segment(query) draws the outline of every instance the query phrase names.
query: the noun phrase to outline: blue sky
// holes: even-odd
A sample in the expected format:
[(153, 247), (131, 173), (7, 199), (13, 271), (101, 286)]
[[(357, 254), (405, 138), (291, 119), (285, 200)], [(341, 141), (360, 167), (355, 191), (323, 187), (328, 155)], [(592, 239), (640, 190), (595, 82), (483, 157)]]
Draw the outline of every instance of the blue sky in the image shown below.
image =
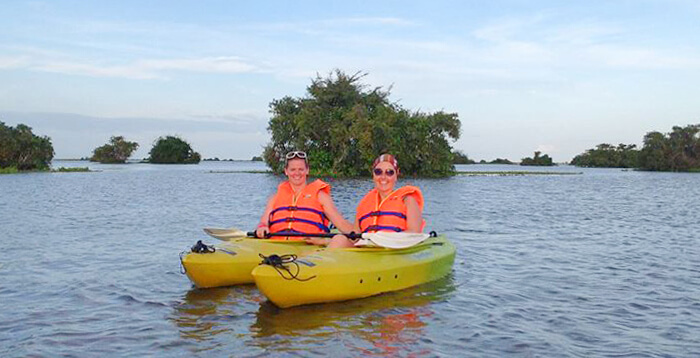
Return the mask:
[(271, 1), (249, 2), (217, 1), (4, 1), (0, 13), (0, 120), (11, 125), (26, 123), (38, 134), (51, 136), (57, 158), (81, 158), (116, 134), (142, 144), (135, 157), (144, 158), (157, 136), (179, 134), (205, 157), (250, 159), (268, 142), (269, 102), (287, 96), (302, 97), (315, 74), (325, 75), (337, 68), (349, 73), (364, 71), (367, 85), (392, 87), (392, 100), (411, 110), (457, 112), (462, 123), (462, 137), (453, 146), (476, 159), (508, 158), (517, 161), (539, 149), (561, 163), (600, 143), (640, 143), (644, 134), (652, 130), (667, 132), (674, 126), (700, 122), (700, 1), (680, 0), (656, 1), (346, 1)]

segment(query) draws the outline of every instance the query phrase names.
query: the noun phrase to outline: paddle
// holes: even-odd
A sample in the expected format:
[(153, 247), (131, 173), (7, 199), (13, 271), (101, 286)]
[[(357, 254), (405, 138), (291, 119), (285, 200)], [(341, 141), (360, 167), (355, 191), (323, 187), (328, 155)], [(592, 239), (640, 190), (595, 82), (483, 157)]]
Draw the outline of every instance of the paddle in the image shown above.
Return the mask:
[[(427, 239), (430, 235), (426, 233), (388, 232), (375, 232), (377, 233), (347, 234), (345, 235), (352, 239), (364, 239), (363, 244), (367, 244), (372, 243), (378, 246), (397, 249), (410, 247), (418, 244)], [(206, 228), (203, 230), (209, 235), (218, 239), (227, 240), (244, 237), (255, 237), (255, 233), (251, 232), (245, 232), (241, 230), (233, 228), (228, 229)], [(299, 233), (269, 233), (266, 237), (316, 237), (331, 238), (338, 234), (332, 233), (319, 233), (315, 234)]]

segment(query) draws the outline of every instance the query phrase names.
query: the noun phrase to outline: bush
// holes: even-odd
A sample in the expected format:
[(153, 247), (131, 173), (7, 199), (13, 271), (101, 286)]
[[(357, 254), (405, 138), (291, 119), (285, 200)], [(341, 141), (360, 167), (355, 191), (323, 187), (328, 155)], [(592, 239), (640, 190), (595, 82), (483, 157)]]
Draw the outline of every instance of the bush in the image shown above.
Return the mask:
[(164, 137), (160, 137), (157, 139), (149, 153), (150, 156), (148, 160), (150, 163), (161, 164), (196, 164), (200, 162), (201, 158), (200, 154), (194, 151), (188, 143), (179, 137), (173, 136), (168, 136)]

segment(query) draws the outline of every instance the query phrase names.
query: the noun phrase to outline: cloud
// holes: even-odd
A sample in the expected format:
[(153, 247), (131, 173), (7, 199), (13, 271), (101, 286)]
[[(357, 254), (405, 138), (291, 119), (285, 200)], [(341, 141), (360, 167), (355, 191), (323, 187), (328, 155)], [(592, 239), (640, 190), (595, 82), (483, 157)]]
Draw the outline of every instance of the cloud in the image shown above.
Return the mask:
[(20, 68), (24, 66), (27, 62), (28, 58), (25, 56), (0, 56), (0, 69), (7, 69)]
[(416, 24), (415, 22), (400, 18), (392, 17), (355, 17), (353, 18), (344, 18), (325, 20), (318, 22), (327, 25), (337, 26), (356, 25), (361, 25), (365, 26), (370, 25), (379, 25), (402, 26), (412, 26)]
[[(126, 65), (106, 65), (76, 61), (58, 61), (37, 59), (29, 61), (25, 58), (17, 62), (14, 67), (24, 67), (29, 69), (47, 72), (98, 77), (111, 77), (133, 79), (168, 79), (167, 72), (174, 71), (228, 74), (262, 72), (261, 68), (249, 63), (238, 57), (230, 56), (220, 56), (189, 59), (158, 59), (138, 60)], [(0, 57), (0, 69), (4, 61)]]

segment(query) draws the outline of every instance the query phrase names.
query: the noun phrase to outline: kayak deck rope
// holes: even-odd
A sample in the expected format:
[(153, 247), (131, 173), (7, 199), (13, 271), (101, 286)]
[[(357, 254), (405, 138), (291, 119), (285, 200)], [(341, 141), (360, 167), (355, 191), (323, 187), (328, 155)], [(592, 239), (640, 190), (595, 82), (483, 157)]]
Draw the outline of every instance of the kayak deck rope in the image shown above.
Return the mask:
[(208, 245), (204, 244), (201, 240), (198, 240), (196, 244), (192, 246), (191, 251), (195, 253), (214, 253), (216, 250), (214, 246), (212, 245)]
[[(298, 278), (300, 271), (300, 267), (296, 260), (298, 256), (294, 254), (278, 255), (274, 254), (267, 256), (259, 253), (259, 256), (263, 259), (260, 265), (269, 265), (273, 267), (281, 277), (287, 280), (295, 280), (303, 282), (308, 281), (315, 278), (317, 276), (315, 275), (304, 279)], [(292, 264), (296, 268), (294, 273), (291, 268)]]
[[(214, 253), (217, 249), (212, 245), (208, 245), (204, 244), (201, 240), (198, 240), (196, 244), (191, 247), (190, 252), (197, 253)], [(186, 274), (187, 270), (183, 262), (183, 257), (189, 252), (185, 251), (181, 251), (179, 255), (180, 261), (180, 274)]]

